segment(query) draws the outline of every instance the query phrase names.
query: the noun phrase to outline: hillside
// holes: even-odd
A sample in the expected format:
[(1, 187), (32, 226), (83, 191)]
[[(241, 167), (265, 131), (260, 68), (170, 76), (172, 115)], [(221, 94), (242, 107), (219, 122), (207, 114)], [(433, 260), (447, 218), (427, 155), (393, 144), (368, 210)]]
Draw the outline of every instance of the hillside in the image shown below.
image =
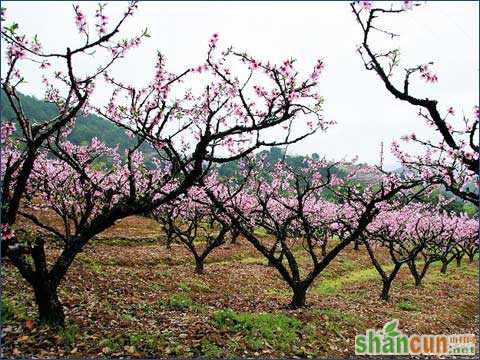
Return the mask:
[[(70, 141), (78, 145), (87, 144), (92, 138), (97, 137), (111, 147), (118, 145), (121, 153), (129, 146), (134, 144), (134, 139), (128, 137), (123, 130), (108, 121), (94, 114), (78, 117), (75, 127), (69, 137)], [(53, 104), (47, 103), (31, 96), (21, 94), (20, 96), (25, 114), (32, 120), (44, 121), (54, 117), (57, 113), (55, 106)], [(15, 121), (15, 115), (3, 91), (1, 91), (1, 101), (0, 116), (2, 120)]]

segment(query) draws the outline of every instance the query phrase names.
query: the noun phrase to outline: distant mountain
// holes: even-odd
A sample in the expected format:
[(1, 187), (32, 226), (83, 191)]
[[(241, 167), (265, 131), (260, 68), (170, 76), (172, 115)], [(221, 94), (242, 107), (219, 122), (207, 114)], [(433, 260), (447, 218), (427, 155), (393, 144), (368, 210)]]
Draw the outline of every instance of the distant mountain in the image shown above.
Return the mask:
[[(78, 117), (74, 128), (68, 139), (73, 143), (79, 145), (84, 145), (90, 142), (92, 138), (96, 137), (111, 147), (119, 146), (120, 154), (123, 154), (125, 149), (135, 143), (134, 139), (127, 136), (124, 130), (105, 119), (93, 114)], [(23, 109), (27, 117), (32, 120), (43, 121), (53, 118), (58, 114), (55, 105), (40, 100), (31, 96), (19, 94)], [(4, 121), (15, 121), (15, 115), (3, 90), (0, 93), (0, 118)], [(147, 154), (153, 151), (150, 147), (143, 147), (142, 150)]]

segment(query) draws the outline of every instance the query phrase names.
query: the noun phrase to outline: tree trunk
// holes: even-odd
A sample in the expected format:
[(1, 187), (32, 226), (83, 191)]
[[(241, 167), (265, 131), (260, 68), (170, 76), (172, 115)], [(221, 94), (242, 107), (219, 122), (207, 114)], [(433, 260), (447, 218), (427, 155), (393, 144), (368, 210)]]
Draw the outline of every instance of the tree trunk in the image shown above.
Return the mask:
[(291, 299), (290, 307), (293, 309), (297, 309), (305, 306), (306, 294), (306, 288), (302, 287), (294, 287), (296, 288), (292, 288), (293, 292), (292, 301)]
[(195, 271), (197, 274), (203, 274), (204, 270), (204, 263), (203, 259), (197, 258), (196, 257), (195, 262), (196, 266)]
[(388, 301), (389, 297), (389, 293), (392, 282), (391, 280), (383, 280), (383, 284), (382, 291), (380, 297), (381, 300)]
[(51, 326), (56, 327), (61, 327), (64, 325), (65, 317), (62, 305), (59, 299), (57, 294), (57, 290), (49, 281), (45, 281), (41, 282), (40, 281), (34, 285), (35, 300), (38, 306), (39, 318), (40, 321), (46, 323)]
[(237, 240), (240, 234), (240, 232), (236, 228), (231, 231), (231, 244), (237, 244)]
[(447, 261), (443, 261), (442, 263), (441, 272), (442, 274), (446, 274), (448, 265), (448, 262)]
[(456, 257), (456, 263), (457, 267), (460, 267), (461, 265), (462, 255), (461, 257), (460, 255)]
[(414, 279), (415, 287), (417, 288), (421, 287), (421, 283), (429, 265), (427, 263), (425, 264), (421, 273), (419, 273), (415, 263), (415, 260), (410, 260), (412, 261), (408, 262), (408, 266), (412, 275)]
[(323, 242), (321, 246), (321, 254), (323, 258), (326, 256), (326, 251), (327, 243), (325, 242)]
[(420, 272), (415, 280), (415, 285), (417, 288), (422, 286), (421, 285), (423, 280), (431, 263), (430, 262), (426, 262), (423, 267), (422, 271)]
[(354, 247), (353, 249), (357, 251), (359, 250), (359, 241), (357, 238), (354, 242)]
[(471, 263), (473, 263), (475, 254), (473, 253), (469, 254), (468, 255), (470, 264)]

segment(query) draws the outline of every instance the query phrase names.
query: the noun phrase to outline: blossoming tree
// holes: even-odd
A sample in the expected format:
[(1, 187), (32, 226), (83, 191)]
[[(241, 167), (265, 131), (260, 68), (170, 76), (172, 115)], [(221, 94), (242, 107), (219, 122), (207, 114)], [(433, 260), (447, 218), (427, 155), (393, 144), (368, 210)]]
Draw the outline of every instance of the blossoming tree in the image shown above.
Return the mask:
[(427, 124), (438, 132), (441, 140), (421, 139), (414, 134), (403, 137), (404, 141), (412, 141), (423, 147), (424, 151), (422, 155), (411, 155), (401, 150), (397, 143), (393, 144), (395, 153), (403, 165), (416, 172), (426, 181), (442, 184), (448, 190), (460, 198), (477, 206), (479, 205), (477, 178), (479, 170), (479, 146), (478, 142), (479, 126), (479, 111), (478, 106), (474, 107), (473, 114), (463, 116), (463, 121), (457, 120), (456, 111), (450, 106), (440, 107), (437, 100), (427, 98), (414, 94), (411, 86), (414, 82), (414, 76), (418, 75), (420, 79), (432, 84), (438, 82), (438, 76), (431, 70), (433, 63), (423, 64), (405, 67), (403, 76), (398, 75), (401, 64), (399, 49), (377, 50), (371, 43), (372, 33), (376, 32), (389, 36), (393, 39), (399, 35), (385, 29), (379, 25), (378, 18), (392, 16), (412, 10), (415, 4), (411, 1), (404, 1), (402, 6), (385, 2), (360, 1), (351, 3), (351, 7), (362, 32), (362, 42), (358, 50), (366, 69), (376, 73), (385, 87), (394, 97), (419, 109), (418, 114)]
[(173, 238), (169, 241), (176, 240), (185, 246), (189, 252), (193, 255), (195, 262), (195, 270), (197, 274), (202, 274), (204, 270), (204, 263), (206, 258), (217, 248), (225, 243), (231, 230), (231, 226), (228, 220), (216, 213), (202, 187), (196, 186), (189, 189), (185, 195), (179, 197), (173, 202), (154, 210), (153, 215), (156, 220), (163, 224), (164, 230)]
[[(12, 46), (9, 52), (10, 70), (2, 81), (21, 128), (21, 136), (15, 137), (11, 126), (2, 128), (2, 141), (9, 146), (2, 147), (2, 173), (5, 210), (2, 209), (5, 253), (34, 289), (41, 319), (56, 325), (63, 324), (63, 310), (57, 295), (57, 289), (73, 260), (91, 238), (124, 217), (149, 212), (176, 199), (206, 176), (214, 164), (242, 158), (262, 146), (291, 144), (320, 129), (325, 129), (330, 123), (321, 117), (322, 99), (318, 92), (317, 81), (323, 67), (323, 61), (317, 61), (310, 73), (302, 75), (295, 68), (295, 60), (288, 59), (278, 65), (256, 59), (231, 47), (221, 51), (217, 49), (218, 35), (211, 37), (205, 62), (175, 75), (167, 71), (164, 57), (159, 52), (152, 80), (146, 86), (137, 88), (112, 77), (107, 70), (128, 49), (138, 45), (142, 38), (149, 36), (147, 31), (129, 41), (110, 42), (124, 20), (136, 7), (135, 3), (130, 6), (122, 19), (112, 31), (108, 31), (103, 6), (97, 13), (99, 40), (92, 40), (85, 17), (78, 6), (74, 8), (76, 24), (86, 43), (83, 47), (60, 54), (45, 54), (30, 48), (24, 37), (18, 37), (15, 26), (2, 29), (2, 35)], [(46, 77), (47, 99), (58, 105), (59, 116), (38, 126), (24, 118), (12, 81), (16, 65), (27, 53), (45, 59), (52, 57), (66, 60), (67, 72), (55, 72), (55, 80), (68, 88), (64, 96), (60, 86), (55, 86)], [(96, 140), (87, 146), (76, 146), (66, 139), (77, 114), (82, 109), (96, 112), (123, 129), (135, 139), (135, 144), (119, 156)], [(45, 200), (43, 206), (55, 212), (63, 222), (61, 232), (35, 214), (36, 199), (32, 199), (21, 212), (37, 226), (61, 241), (61, 251), (50, 270), (45, 262), (44, 239), (36, 238), (26, 242), (11, 233), (28, 186), (36, 198)], [(74, 73), (72, 58), (97, 47), (107, 51), (111, 59), (95, 73), (82, 78)], [(104, 107), (86, 102), (92, 91), (93, 81), (100, 75), (113, 90), (111, 100)], [(152, 147), (154, 155), (147, 161), (140, 150), (145, 143)], [(100, 166), (100, 157), (108, 157), (108, 166)], [(37, 165), (42, 148), (47, 151)], [(264, 134), (272, 129), (277, 136)], [(64, 197), (63, 186), (70, 195)], [(37, 174), (31, 179), (33, 168)]]
[[(391, 175), (386, 175), (373, 185), (363, 189), (352, 185), (351, 181), (359, 174), (355, 169), (346, 181), (338, 178), (329, 171), (333, 165), (321, 160), (308, 160), (301, 169), (294, 169), (282, 162), (276, 165), (273, 172), (265, 171), (261, 164), (253, 163), (245, 167), (244, 181), (223, 182), (206, 190), (215, 206), (221, 210), (241, 233), (269, 262), (280, 274), (293, 292), (290, 307), (297, 308), (305, 305), (307, 291), (317, 277), (346, 246), (360, 237), (378, 212), (382, 202), (389, 200), (418, 185), (417, 181), (401, 180)], [(301, 270), (297, 252), (293, 250), (299, 248), (309, 258), (309, 267)], [(339, 203), (333, 203), (326, 200), (323, 192), (327, 189), (335, 194)], [(258, 227), (273, 235), (273, 240), (262, 238), (253, 230)], [(323, 246), (333, 233), (340, 239), (330, 247)], [(269, 173), (271, 178), (267, 181), (259, 173)], [(280, 250), (279, 255), (274, 250), (277, 246)]]

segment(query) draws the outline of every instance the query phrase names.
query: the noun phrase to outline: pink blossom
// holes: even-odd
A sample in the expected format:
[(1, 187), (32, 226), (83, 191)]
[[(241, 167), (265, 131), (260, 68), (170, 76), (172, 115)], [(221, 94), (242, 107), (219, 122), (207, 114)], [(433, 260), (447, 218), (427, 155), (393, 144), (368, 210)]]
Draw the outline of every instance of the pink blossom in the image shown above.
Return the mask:
[(362, 8), (366, 10), (370, 10), (372, 9), (373, 1), (360, 1), (360, 4)]
[(403, 6), (402, 4), (403, 9), (407, 10), (411, 10), (413, 7), (413, 1), (408, 0), (404, 0), (406, 1), (403, 1)]

